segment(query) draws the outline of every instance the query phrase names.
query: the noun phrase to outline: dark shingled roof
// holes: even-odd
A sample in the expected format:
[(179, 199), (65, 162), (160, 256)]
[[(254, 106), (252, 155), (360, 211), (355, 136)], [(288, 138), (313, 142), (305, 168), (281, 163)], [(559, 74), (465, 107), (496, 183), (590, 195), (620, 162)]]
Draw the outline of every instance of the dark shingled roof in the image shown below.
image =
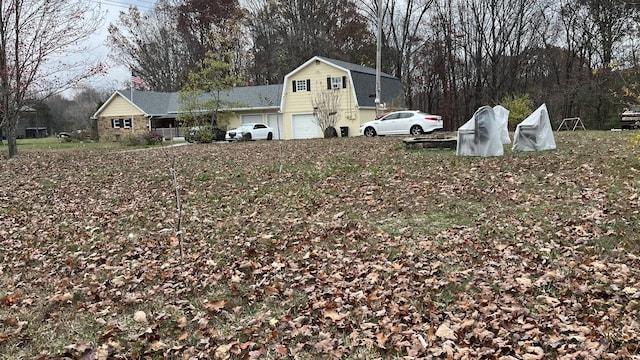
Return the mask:
[(125, 90), (121, 90), (117, 92), (123, 97), (134, 103), (137, 107), (147, 115), (158, 116), (164, 115), (168, 113), (172, 103), (177, 103), (177, 93), (157, 92), (149, 91)]
[[(319, 56), (318, 58), (339, 67), (349, 71), (354, 85), (358, 103), (360, 107), (375, 107), (376, 79), (376, 69), (339, 60), (331, 59)], [(381, 102), (386, 103), (396, 99), (402, 99), (402, 86), (401, 81), (397, 78), (385, 73), (381, 73)]]
[[(221, 93), (220, 100), (236, 103), (238, 108), (246, 109), (267, 108), (278, 108), (283, 85), (278, 84), (276, 85), (270, 85), (243, 87), (238, 87)], [(164, 92), (138, 91), (122, 90), (117, 92), (125, 98), (131, 101), (147, 115), (156, 116), (163, 116), (169, 114), (177, 114), (180, 107), (179, 100), (179, 93), (175, 92), (171, 93)], [(131, 98), (133, 94), (133, 101)]]

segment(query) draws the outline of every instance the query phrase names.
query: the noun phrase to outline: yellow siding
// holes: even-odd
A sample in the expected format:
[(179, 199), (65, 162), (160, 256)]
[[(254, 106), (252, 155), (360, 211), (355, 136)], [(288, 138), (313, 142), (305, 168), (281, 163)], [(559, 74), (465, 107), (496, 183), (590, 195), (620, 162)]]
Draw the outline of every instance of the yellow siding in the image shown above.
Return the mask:
[[(336, 124), (336, 128), (340, 134), (340, 127), (349, 127), (349, 136), (357, 136), (360, 124), (374, 119), (375, 111), (371, 110), (359, 110), (357, 107), (354, 90), (349, 77), (349, 73), (320, 61), (310, 62), (306, 67), (287, 78), (287, 82), (284, 86), (283, 118), (284, 128), (284, 136), (287, 140), (293, 138), (292, 123), (293, 115), (300, 114), (313, 114), (313, 96), (319, 91), (327, 91), (327, 78), (332, 77), (338, 77), (347, 76), (347, 81), (346, 87), (334, 91), (339, 91), (339, 100), (338, 119)], [(309, 79), (311, 84), (311, 91), (303, 92), (292, 92), (292, 82), (295, 80), (305, 80)]]
[(123, 98), (119, 95), (118, 95), (112, 99), (112, 100), (102, 111), (99, 115), (102, 117), (119, 117), (128, 116), (143, 115), (143, 113), (132, 105), (129, 101)]

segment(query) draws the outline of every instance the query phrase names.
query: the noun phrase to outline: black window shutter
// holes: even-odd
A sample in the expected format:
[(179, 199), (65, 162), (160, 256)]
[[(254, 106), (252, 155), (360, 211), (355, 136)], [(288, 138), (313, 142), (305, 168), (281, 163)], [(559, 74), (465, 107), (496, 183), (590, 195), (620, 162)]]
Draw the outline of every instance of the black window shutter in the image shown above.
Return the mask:
[(295, 92), (297, 91), (296, 86), (296, 82), (294, 79), (292, 82), (292, 91)]
[(331, 85), (331, 79), (329, 76), (327, 79), (327, 89), (331, 89), (332, 88)]
[(346, 77), (347, 76), (343, 76), (342, 79), (342, 88), (346, 88), (346, 82), (347, 84)]
[(305, 80), (307, 81), (307, 91), (311, 91), (311, 86), (310, 79)]

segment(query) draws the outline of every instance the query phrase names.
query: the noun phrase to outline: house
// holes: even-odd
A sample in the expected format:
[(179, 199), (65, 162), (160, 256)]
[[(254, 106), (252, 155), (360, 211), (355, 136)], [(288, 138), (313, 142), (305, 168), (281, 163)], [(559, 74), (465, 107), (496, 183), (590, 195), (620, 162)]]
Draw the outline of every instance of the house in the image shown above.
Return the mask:
[[(292, 71), (285, 76), (283, 84), (244, 87), (237, 87), (221, 93), (221, 99), (236, 104), (229, 109), (235, 114), (226, 126), (230, 129), (244, 123), (258, 122), (267, 124), (275, 129), (274, 139), (301, 139), (322, 137), (323, 133), (317, 121), (320, 113), (335, 117), (335, 127), (350, 136), (357, 135), (360, 124), (374, 119), (376, 114), (375, 94), (376, 70), (347, 62), (316, 56)], [(180, 111), (179, 94), (128, 90), (115, 92), (93, 116), (97, 122), (98, 136), (101, 141), (117, 141), (128, 135), (151, 130), (163, 133), (166, 138), (182, 135), (176, 120)], [(399, 79), (383, 73), (381, 77), (382, 96), (381, 103), (386, 103), (387, 108), (394, 107), (403, 108), (402, 87)]]
[(37, 110), (29, 106), (23, 106), (20, 112), (20, 118), (16, 127), (16, 138), (42, 138), (48, 136), (48, 121), (39, 114)]

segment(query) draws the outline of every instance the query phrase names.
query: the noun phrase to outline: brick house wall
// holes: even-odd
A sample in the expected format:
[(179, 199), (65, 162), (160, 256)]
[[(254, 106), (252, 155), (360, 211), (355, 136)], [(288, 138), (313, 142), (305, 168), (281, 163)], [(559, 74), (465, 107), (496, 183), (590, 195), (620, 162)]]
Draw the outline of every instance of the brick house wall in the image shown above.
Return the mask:
[[(135, 115), (124, 118), (113, 116), (100, 116), (97, 120), (97, 127), (99, 139), (102, 142), (117, 142), (125, 140), (129, 135), (140, 135), (148, 132), (148, 119), (143, 115)], [(127, 123), (132, 121), (131, 126)], [(116, 123), (114, 128), (114, 119)]]

